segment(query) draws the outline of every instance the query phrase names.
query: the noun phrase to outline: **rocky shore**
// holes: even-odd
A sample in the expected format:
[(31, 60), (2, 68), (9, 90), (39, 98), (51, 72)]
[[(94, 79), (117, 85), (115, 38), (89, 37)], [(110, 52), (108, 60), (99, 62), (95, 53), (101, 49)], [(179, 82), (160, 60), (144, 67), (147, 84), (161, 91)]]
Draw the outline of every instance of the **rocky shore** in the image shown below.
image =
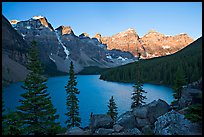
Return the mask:
[[(202, 86), (198, 88), (192, 85), (192, 84), (196, 85), (193, 83), (190, 85), (187, 85), (182, 91), (182, 96), (178, 104), (178, 109), (174, 110), (171, 106), (161, 99), (155, 100), (148, 104), (140, 106), (136, 108), (132, 111), (128, 111), (124, 113), (117, 118), (115, 122), (111, 119), (111, 117), (105, 114), (93, 114), (90, 118), (90, 123), (89, 127), (85, 128), (74, 127), (70, 128), (66, 131), (65, 135), (202, 135), (202, 127), (200, 123), (193, 123), (189, 120), (185, 118), (184, 114), (186, 113), (185, 110), (188, 106), (195, 103), (195, 98), (198, 94), (202, 93)], [(201, 78), (196, 84), (201, 83), (202, 79)]]

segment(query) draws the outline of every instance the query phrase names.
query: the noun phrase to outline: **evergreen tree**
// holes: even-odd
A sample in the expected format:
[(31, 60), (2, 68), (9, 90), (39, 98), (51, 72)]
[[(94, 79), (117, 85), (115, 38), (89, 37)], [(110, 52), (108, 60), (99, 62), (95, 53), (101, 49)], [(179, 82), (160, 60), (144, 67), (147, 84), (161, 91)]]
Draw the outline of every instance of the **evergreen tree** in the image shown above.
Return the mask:
[(74, 72), (74, 68), (72, 60), (70, 64), (69, 77), (70, 75), (69, 79), (68, 84), (65, 86), (67, 95), (66, 101), (67, 109), (68, 112), (64, 114), (69, 118), (64, 122), (66, 123), (68, 128), (71, 127), (75, 127), (75, 126), (79, 127), (81, 122), (81, 119), (79, 115), (79, 107), (78, 103), (79, 101), (76, 95), (80, 93), (80, 92), (76, 87), (77, 83), (76, 78)]
[(188, 106), (187, 110), (185, 111), (187, 111), (185, 115), (185, 118), (189, 119), (191, 122), (195, 122), (202, 123), (202, 104), (195, 104)]
[(109, 109), (107, 113), (107, 114), (111, 116), (111, 118), (115, 121), (117, 117), (117, 113), (118, 115), (117, 111), (117, 107), (113, 97), (113, 95), (109, 101), (108, 107)]
[(36, 46), (37, 46), (35, 41), (31, 42), (31, 47), (28, 54), (28, 69), (31, 70), (27, 76), (22, 87), (22, 88), (26, 90), (26, 92), (20, 95), (24, 98), (19, 100), (20, 103), (21, 101), (21, 106), (17, 107), (18, 112), (20, 115), (22, 119), (25, 126), (24, 129), (26, 132), (26, 134), (32, 134), (37, 135), (46, 134), (56, 134), (60, 132), (61, 131), (61, 127), (55, 120), (59, 118), (59, 115), (56, 115), (56, 110), (52, 104), (50, 95), (47, 92), (47, 88), (46, 84), (47, 80), (48, 79), (43, 76), (42, 77), (43, 70), (40, 62), (38, 58), (38, 51)]
[(131, 99), (133, 100), (132, 105), (131, 103), (131, 108), (132, 110), (137, 107), (145, 103), (143, 100), (146, 99), (146, 96), (143, 95), (143, 93), (148, 93), (144, 91), (142, 85), (143, 87), (142, 81), (141, 83), (140, 72), (140, 65), (139, 67), (140, 63), (139, 61), (140, 59), (141, 53), (138, 53), (138, 58), (137, 67), (138, 65), (137, 72), (137, 81), (133, 87), (134, 88)]
[(182, 69), (178, 68), (176, 74), (175, 75), (175, 79), (173, 83), (173, 87), (174, 93), (173, 95), (175, 99), (172, 103), (172, 105), (176, 104), (179, 100), (181, 97), (181, 92), (183, 88), (183, 87), (186, 83), (186, 79), (184, 75), (184, 71), (183, 73)]
[(3, 115), (2, 124), (2, 135), (20, 135), (24, 134), (23, 127), (23, 123), (22, 123), (20, 115), (16, 112), (10, 112), (7, 114)]
[(143, 95), (143, 93), (148, 93), (144, 91), (142, 86), (144, 85), (139, 81), (132, 87), (134, 88), (131, 99), (133, 100), (132, 104), (131, 105), (131, 109), (133, 109), (139, 106), (140, 105), (144, 104), (145, 102), (142, 100), (146, 99), (146, 96)]

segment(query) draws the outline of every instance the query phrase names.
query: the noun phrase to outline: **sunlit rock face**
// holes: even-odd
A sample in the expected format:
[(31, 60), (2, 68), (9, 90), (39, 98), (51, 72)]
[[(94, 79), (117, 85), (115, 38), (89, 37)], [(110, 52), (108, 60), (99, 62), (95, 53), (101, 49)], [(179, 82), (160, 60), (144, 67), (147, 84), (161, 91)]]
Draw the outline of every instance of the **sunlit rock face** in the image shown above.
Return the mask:
[(180, 50), (188, 45), (194, 41), (191, 37), (184, 33), (182, 33), (178, 35), (172, 36), (168, 36), (164, 34), (162, 34), (154, 30), (149, 31), (149, 32), (142, 37), (140, 38), (134, 29), (129, 28), (125, 31), (116, 34), (110, 37), (102, 37), (102, 43), (107, 44), (107, 48), (110, 49), (119, 49), (123, 51), (130, 51), (134, 56), (138, 56), (138, 52), (142, 53), (141, 54), (141, 58), (150, 58), (172, 54)]
[(69, 26), (61, 26), (56, 29), (59, 33), (61, 35), (69, 34), (74, 35), (75, 35), (71, 27)]
[[(131, 53), (127, 53), (119, 50), (111, 51), (113, 50), (107, 50), (107, 45), (101, 42), (101, 35), (97, 33), (96, 37), (90, 38), (88, 34), (85, 32), (78, 36), (75, 35), (74, 32), (70, 26), (65, 26), (61, 25), (54, 30), (52, 26), (45, 17), (41, 16), (34, 16), (28, 20), (22, 21), (10, 21), (13, 23), (13, 27), (22, 37), (25, 42), (29, 44), (34, 40), (36, 41), (40, 51), (40, 59), (45, 66), (49, 70), (53, 65), (58, 70), (64, 72), (69, 72), (69, 65), (71, 61), (74, 63), (75, 69), (74, 67), (76, 73), (82, 70), (84, 67), (95, 66), (103, 68), (108, 68), (126, 64), (135, 60), (135, 57)], [(111, 56), (111, 59), (107, 58)]]

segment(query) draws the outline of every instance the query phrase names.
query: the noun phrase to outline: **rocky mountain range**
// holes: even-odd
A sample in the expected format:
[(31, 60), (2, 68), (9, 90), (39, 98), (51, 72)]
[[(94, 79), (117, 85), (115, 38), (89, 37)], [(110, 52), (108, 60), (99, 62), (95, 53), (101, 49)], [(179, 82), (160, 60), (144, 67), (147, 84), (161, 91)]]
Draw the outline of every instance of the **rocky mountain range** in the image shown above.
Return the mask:
[[(102, 68), (107, 68), (114, 67), (129, 63), (134, 61), (137, 59), (129, 52), (122, 51), (118, 50), (108, 50), (106, 45), (102, 44), (97, 38), (90, 38), (87, 33), (83, 32), (80, 36), (76, 36), (70, 26), (59, 26), (55, 30), (45, 17), (39, 16), (34, 16), (28, 20), (22, 21), (13, 20), (9, 22), (2, 14), (3, 42), (3, 54), (6, 58), (3, 58), (3, 64), (6, 64), (7, 60), (12, 60), (13, 63), (8, 66), (4, 66), (3, 70), (4, 74), (4, 81), (13, 81), (20, 80), (24, 79), (26, 75), (20, 75), (21, 78), (10, 78), (16, 76), (18, 72), (12, 69), (20, 65), (26, 69), (26, 66), (28, 49), (32, 41), (35, 40), (39, 49), (39, 53), (40, 59), (45, 69), (45, 74), (52, 75), (65, 74), (69, 72), (69, 67), (71, 60), (74, 64), (74, 68), (76, 73), (80, 72), (85, 67), (96, 66)], [(16, 66), (12, 68), (10, 66)], [(23, 72), (28, 72), (28, 70)], [(10, 77), (11, 73), (13, 75)]]
[(107, 44), (107, 49), (119, 49), (123, 51), (127, 51), (131, 52), (134, 56), (138, 56), (138, 52), (142, 53), (141, 54), (141, 58), (145, 59), (150, 58), (168, 55), (176, 52), (180, 50), (188, 45), (194, 41), (191, 37), (184, 33), (182, 33), (178, 35), (173, 36), (169, 36), (165, 35), (153, 30), (150, 31), (142, 37), (140, 38), (134, 29), (130, 28), (125, 31), (116, 34), (110, 37), (101, 37), (100, 40), (101, 40), (103, 44)]
[[(155, 31), (151, 32), (140, 38), (134, 29), (129, 29), (125, 31), (109, 37), (102, 36), (98, 32), (92, 39), (85, 31), (78, 36), (74, 34), (74, 32), (70, 26), (59, 26), (55, 30), (45, 17), (40, 16), (36, 16), (24, 21), (12, 20), (9, 22), (2, 14), (2, 27), (3, 61), (3, 79), (6, 81), (18, 81), (24, 79), (29, 70), (26, 69), (27, 55), (28, 49), (32, 41), (36, 41), (39, 49), (40, 59), (45, 69), (45, 74), (50, 76), (59, 75), (63, 75), (69, 72), (69, 67), (71, 60), (74, 64), (76, 74), (86, 67), (95, 66), (101, 68), (109, 68), (118, 66), (133, 62), (137, 60), (137, 53), (141, 52), (143, 58), (148, 58), (170, 54), (175, 52), (186, 46), (194, 40), (186, 34), (183, 34), (175, 36), (166, 36)], [(24, 70), (21, 75), (17, 70), (18, 70)], [(19, 74), (19, 78), (15, 76)], [(10, 61), (10, 63), (5, 63)]]

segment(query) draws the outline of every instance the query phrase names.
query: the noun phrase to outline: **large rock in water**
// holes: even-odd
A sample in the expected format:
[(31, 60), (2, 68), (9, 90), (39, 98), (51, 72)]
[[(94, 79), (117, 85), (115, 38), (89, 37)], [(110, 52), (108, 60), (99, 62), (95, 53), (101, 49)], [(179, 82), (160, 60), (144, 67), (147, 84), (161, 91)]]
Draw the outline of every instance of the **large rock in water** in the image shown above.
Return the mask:
[(164, 115), (160, 116), (157, 120), (154, 125), (155, 125), (154, 131), (155, 135), (202, 135), (202, 129), (199, 125), (195, 123), (191, 123), (189, 120), (185, 119), (184, 115), (181, 114), (173, 110)]
[(140, 126), (144, 126), (145, 122), (146, 124), (148, 123), (147, 120), (148, 120), (150, 124), (153, 124), (159, 116), (160, 116), (168, 112), (170, 108), (170, 106), (164, 101), (160, 99), (156, 100), (158, 101), (155, 100), (150, 103), (146, 105), (143, 105), (134, 109), (133, 112), (133, 114), (136, 118), (137, 122), (139, 125)]
[(113, 120), (109, 115), (103, 114), (94, 114), (96, 115), (92, 115), (90, 119), (90, 129), (94, 130), (98, 128), (111, 128), (113, 124)]

